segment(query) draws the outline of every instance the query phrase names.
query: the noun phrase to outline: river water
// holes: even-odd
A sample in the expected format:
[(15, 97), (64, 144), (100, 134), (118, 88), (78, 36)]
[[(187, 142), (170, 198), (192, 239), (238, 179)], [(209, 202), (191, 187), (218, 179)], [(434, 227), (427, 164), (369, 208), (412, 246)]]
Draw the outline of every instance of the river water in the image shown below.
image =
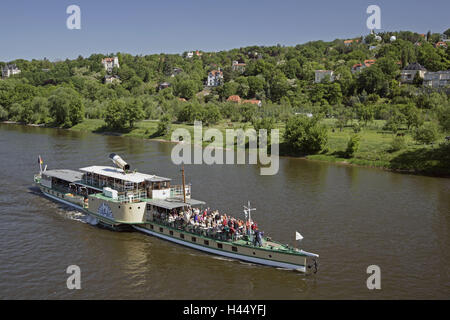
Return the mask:
[[(281, 157), (279, 173), (273, 176), (261, 176), (256, 165), (186, 165), (186, 180), (193, 185), (193, 198), (204, 200), (211, 207), (242, 218), (242, 205), (250, 200), (257, 209), (253, 216), (265, 234), (285, 243), (295, 244), (295, 230), (303, 234), (302, 249), (320, 254), (319, 273), (307, 276), (291, 271), (243, 263), (206, 254), (136, 232), (119, 233), (98, 228), (85, 223), (85, 216), (39, 195), (32, 188), (33, 174), (38, 171), (37, 156), (41, 155), (49, 169), (64, 168), (75, 169), (91, 165), (110, 165), (109, 153), (116, 152), (139, 171), (174, 178), (175, 182), (181, 182), (180, 168), (171, 163), (171, 144), (145, 140), (99, 135), (88, 133), (5, 124), (0, 124), (0, 299), (7, 299), (448, 299), (450, 295), (450, 185), (449, 179), (398, 174), (376, 169), (346, 166)], [(369, 265), (378, 265), (381, 271), (381, 290), (368, 290), (366, 283)], [(81, 290), (67, 290), (68, 265), (78, 265), (81, 269)]]

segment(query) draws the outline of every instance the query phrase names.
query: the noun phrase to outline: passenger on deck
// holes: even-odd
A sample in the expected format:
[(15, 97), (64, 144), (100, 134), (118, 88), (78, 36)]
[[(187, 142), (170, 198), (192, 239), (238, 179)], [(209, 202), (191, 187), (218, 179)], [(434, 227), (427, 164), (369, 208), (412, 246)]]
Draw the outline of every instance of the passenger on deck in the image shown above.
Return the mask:
[(256, 246), (262, 247), (263, 245), (263, 232), (262, 232), (257, 229), (255, 229), (255, 234), (254, 241), (253, 245)]

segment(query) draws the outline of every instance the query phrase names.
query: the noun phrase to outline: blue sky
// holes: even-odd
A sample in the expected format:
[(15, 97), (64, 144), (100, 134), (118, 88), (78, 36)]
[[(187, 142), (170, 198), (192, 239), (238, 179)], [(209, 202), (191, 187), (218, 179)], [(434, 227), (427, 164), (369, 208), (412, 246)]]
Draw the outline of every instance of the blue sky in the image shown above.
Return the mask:
[[(252, 45), (293, 45), (313, 40), (331, 41), (337, 38), (348, 38), (368, 34), (366, 8), (373, 4), (381, 6), (381, 31), (410, 30), (425, 34), (428, 30), (441, 33), (450, 27), (450, 1), (384, 0), (317, 0), (313, 1), (287, 0), (162, 0), (158, 1), (150, 0), (38, 0), (2, 0), (0, 20), (0, 61), (8, 61), (19, 58), (28, 59), (73, 59), (79, 55), (88, 56), (93, 53), (105, 53), (126, 52), (131, 54), (174, 53), (198, 49), (206, 51), (217, 51)], [(71, 3), (81, 7), (81, 30), (69, 30), (66, 26), (66, 9)]]

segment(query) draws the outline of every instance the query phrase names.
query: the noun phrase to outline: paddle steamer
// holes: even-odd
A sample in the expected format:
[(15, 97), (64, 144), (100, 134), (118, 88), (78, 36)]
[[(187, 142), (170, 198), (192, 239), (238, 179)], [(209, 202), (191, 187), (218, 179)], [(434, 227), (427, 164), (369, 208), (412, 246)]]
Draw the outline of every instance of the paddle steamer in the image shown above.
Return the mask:
[[(255, 232), (250, 229), (238, 236), (230, 236), (225, 232), (195, 224), (185, 221), (170, 221), (171, 213), (183, 213), (198, 209), (203, 213), (205, 202), (193, 199), (191, 195), (191, 184), (185, 184), (183, 168), (182, 174), (183, 185), (171, 185), (171, 179), (150, 174), (141, 173), (130, 169), (130, 165), (115, 153), (109, 155), (115, 166), (93, 166), (81, 168), (77, 170), (62, 169), (48, 170), (46, 165), (42, 170), (43, 161), (39, 155), (40, 172), (34, 176), (34, 181), (45, 196), (75, 208), (87, 214), (89, 223), (117, 230), (126, 230), (133, 229), (182, 245), (209, 253), (253, 263), (295, 270), (302, 272), (317, 272), (317, 254), (310, 253), (273, 240), (269, 237), (261, 237), (259, 242), (255, 241)], [(252, 224), (251, 209), (249, 205), (244, 207), (246, 222)]]

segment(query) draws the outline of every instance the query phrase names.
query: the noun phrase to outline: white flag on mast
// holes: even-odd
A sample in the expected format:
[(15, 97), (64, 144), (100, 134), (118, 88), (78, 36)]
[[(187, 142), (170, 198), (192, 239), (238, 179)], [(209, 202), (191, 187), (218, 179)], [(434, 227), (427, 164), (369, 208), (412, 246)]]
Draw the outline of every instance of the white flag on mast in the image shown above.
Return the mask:
[(300, 233), (296, 231), (296, 235), (294, 236), (296, 236), (296, 240), (302, 240), (303, 238), (303, 237)]

